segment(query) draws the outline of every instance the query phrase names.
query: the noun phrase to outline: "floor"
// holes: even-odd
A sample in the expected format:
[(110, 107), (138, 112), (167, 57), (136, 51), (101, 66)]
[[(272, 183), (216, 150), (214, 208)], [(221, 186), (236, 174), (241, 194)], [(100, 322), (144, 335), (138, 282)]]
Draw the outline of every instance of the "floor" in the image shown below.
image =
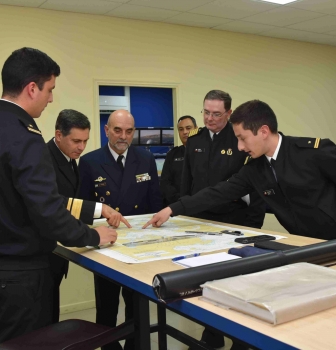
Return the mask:
[[(167, 311), (167, 323), (189, 335), (199, 340), (203, 330), (203, 327), (198, 324), (188, 320), (168, 310)], [(90, 321), (95, 322), (95, 313), (96, 311), (94, 307), (93, 309), (89, 309), (75, 312), (71, 313), (61, 314), (60, 320), (75, 318), (82, 319)], [(183, 344), (168, 336), (168, 350), (187, 350), (188, 347), (184, 344)], [(157, 323), (156, 308), (155, 303), (150, 303), (150, 315), (151, 323)], [(151, 334), (151, 350), (158, 350), (157, 334)], [(125, 304), (121, 303), (119, 311), (120, 316), (118, 316), (118, 324), (124, 321), (123, 317), (124, 311), (124, 305)], [(228, 350), (232, 347), (232, 343), (230, 339), (225, 338), (225, 346), (219, 349), (222, 350)]]

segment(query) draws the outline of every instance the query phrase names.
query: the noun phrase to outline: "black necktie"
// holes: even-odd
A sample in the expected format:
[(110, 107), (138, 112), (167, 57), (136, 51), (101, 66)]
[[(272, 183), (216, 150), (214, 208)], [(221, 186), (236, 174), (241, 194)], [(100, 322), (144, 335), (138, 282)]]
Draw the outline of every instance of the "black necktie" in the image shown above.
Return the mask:
[(123, 155), (119, 155), (117, 159), (117, 163), (123, 173), (124, 168), (122, 160), (124, 156)]
[(271, 168), (273, 173), (276, 180), (277, 182), (277, 178), (275, 168), (276, 160), (272, 158), (271, 157), (270, 166)]
[(215, 141), (218, 136), (218, 134), (214, 133), (212, 139), (212, 141)]

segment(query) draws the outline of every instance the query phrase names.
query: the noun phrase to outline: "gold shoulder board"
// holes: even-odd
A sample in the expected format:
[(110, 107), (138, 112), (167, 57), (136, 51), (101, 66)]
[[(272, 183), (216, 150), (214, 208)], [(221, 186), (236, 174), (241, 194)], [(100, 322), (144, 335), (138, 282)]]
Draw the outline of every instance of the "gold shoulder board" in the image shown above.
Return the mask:
[(42, 136), (42, 135), (41, 131), (40, 131), (28, 126), (28, 128), (27, 126), (28, 131), (38, 134)]
[(189, 133), (189, 137), (199, 134), (197, 133), (203, 128), (196, 127), (196, 128), (191, 130)]
[(321, 139), (322, 138), (300, 138), (296, 143), (299, 147), (306, 148), (315, 148), (315, 149), (319, 148), (320, 143)]

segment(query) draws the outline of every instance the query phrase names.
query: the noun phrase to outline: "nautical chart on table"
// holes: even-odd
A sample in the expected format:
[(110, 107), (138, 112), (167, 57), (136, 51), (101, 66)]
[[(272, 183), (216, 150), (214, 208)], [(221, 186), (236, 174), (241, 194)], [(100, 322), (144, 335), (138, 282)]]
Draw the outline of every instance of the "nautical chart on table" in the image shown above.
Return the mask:
[[(96, 250), (99, 253), (126, 263), (138, 263), (166, 259), (197, 253), (206, 253), (240, 246), (243, 245), (234, 241), (238, 237), (230, 234), (213, 235), (209, 234), (186, 233), (186, 231), (196, 231), (212, 233), (218, 233), (222, 230), (236, 230), (228, 226), (203, 222), (196, 219), (190, 219), (178, 217), (170, 218), (163, 226), (158, 228), (150, 227), (142, 230), (142, 226), (152, 218), (152, 215), (127, 216), (126, 218), (133, 227), (129, 229), (122, 222), (117, 230), (118, 234), (117, 242), (113, 245), (104, 246)], [(239, 229), (244, 235), (240, 237), (246, 237), (264, 234), (265, 233), (249, 230)], [(106, 224), (106, 219), (95, 220), (93, 227)], [(277, 239), (286, 238), (286, 237), (278, 235), (272, 235)]]

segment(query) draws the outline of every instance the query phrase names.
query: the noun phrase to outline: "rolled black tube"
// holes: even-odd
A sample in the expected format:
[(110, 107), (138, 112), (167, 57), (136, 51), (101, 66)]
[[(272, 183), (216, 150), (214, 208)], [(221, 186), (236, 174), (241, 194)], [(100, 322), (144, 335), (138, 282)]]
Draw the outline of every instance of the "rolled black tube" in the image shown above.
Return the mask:
[(159, 299), (166, 302), (171, 300), (185, 298), (189, 296), (195, 296), (201, 293), (200, 285), (209, 281), (262, 271), (263, 270), (299, 262), (305, 262), (319, 264), (336, 260), (336, 239), (330, 241), (314, 244), (285, 251), (278, 251), (257, 256), (222, 262), (198, 267), (163, 273), (155, 275), (152, 284), (155, 292)]

